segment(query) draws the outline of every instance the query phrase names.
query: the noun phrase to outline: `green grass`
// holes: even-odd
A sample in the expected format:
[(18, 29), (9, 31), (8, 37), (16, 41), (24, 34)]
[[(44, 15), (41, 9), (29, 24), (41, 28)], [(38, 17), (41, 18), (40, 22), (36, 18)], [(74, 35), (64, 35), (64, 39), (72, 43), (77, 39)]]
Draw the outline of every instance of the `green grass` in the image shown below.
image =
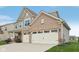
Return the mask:
[(0, 45), (3, 45), (8, 44), (3, 40), (1, 40), (0, 43)]
[(77, 42), (69, 42), (71, 43), (67, 43), (60, 45), (58, 45), (47, 50), (46, 52), (79, 52), (79, 43)]

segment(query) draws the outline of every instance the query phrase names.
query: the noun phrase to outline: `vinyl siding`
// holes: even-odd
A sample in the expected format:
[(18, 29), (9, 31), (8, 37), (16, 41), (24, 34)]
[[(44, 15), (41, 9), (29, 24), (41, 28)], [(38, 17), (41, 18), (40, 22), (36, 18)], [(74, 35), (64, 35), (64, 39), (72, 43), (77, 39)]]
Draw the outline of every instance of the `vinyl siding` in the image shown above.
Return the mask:
[[(8, 31), (11, 31), (15, 29), (15, 28), (14, 24), (8, 24), (10, 25), (6, 25), (0, 28), (3, 30), (3, 34), (0, 34), (0, 39), (3, 40), (7, 40), (5, 39), (9, 38), (9, 34)], [(7, 28), (7, 30), (4, 29)]]
[(63, 34), (64, 36), (63, 37), (65, 41), (65, 42), (69, 42), (69, 31), (64, 25), (63, 29), (64, 33)]

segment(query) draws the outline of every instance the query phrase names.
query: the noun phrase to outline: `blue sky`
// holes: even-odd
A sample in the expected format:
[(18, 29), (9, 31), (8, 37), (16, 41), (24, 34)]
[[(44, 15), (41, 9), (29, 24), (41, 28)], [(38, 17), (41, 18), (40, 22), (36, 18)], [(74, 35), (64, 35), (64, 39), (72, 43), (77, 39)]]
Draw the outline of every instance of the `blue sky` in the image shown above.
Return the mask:
[[(38, 13), (42, 10), (46, 11), (47, 12), (53, 11), (57, 10), (59, 13), (60, 17), (64, 19), (68, 24), (71, 28), (70, 35), (74, 35), (79, 36), (79, 23), (78, 25), (79, 21), (79, 7), (75, 6), (76, 7), (70, 6), (66, 7), (68, 6), (28, 6), (26, 7), (36, 12), (37, 13)], [(23, 8), (24, 7), (13, 6), (15, 7), (10, 7), (6, 6), (8, 7), (2, 6), (0, 8), (0, 25), (6, 24), (9, 23), (16, 22), (17, 18), (18, 18)]]

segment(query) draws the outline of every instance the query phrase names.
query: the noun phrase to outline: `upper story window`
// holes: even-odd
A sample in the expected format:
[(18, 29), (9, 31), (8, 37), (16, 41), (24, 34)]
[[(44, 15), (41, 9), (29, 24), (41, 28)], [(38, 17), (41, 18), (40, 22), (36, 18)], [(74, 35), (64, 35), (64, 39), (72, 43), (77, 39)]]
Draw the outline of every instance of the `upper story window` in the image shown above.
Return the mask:
[(17, 29), (21, 27), (21, 25), (19, 23), (15, 25), (16, 30)]
[(30, 24), (30, 20), (26, 20), (25, 22), (25, 26), (28, 26)]
[(19, 28), (23, 27), (22, 26), (21, 21), (19, 24)]
[(28, 18), (24, 20), (24, 25), (27, 26), (31, 23), (31, 19), (29, 18)]
[(23, 26), (23, 22), (20, 22), (16, 24), (15, 27), (16, 28), (22, 28)]
[(15, 27), (15, 28), (20, 29), (18, 28), (22, 28), (29, 25), (31, 22), (30, 18), (28, 18), (24, 20), (23, 21), (16, 24)]

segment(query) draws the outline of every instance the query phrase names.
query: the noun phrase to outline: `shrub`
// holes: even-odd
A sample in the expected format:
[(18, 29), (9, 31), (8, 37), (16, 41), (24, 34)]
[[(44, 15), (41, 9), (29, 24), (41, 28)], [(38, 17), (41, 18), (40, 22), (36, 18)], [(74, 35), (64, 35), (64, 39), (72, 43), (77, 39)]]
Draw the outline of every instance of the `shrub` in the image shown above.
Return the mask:
[(20, 38), (17, 37), (19, 36), (15, 36), (14, 41), (18, 43), (21, 43), (22, 42)]
[(4, 41), (8, 44), (13, 41), (9, 38), (8, 39)]
[(18, 43), (21, 43), (22, 41), (20, 39), (16, 38), (13, 40)]

